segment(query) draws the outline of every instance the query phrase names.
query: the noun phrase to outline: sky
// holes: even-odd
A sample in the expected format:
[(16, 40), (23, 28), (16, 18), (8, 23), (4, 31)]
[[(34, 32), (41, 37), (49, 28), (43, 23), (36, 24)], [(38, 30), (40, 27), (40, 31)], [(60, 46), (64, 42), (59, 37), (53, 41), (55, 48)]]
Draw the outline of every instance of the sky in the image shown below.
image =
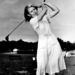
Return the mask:
[[(65, 41), (75, 42), (75, 20), (74, 22), (75, 18), (75, 0), (46, 0), (46, 2), (50, 2), (52, 4), (56, 6), (60, 9), (60, 13), (58, 15), (51, 19), (51, 27), (52, 31), (56, 36), (57, 37), (58, 37)], [(24, 18), (24, 7), (28, 4), (30, 3), (41, 4), (43, 0), (0, 0), (0, 40), (5, 40), (5, 37), (19, 24)], [(9, 40), (17, 40), (21, 39), (25, 41), (35, 41), (33, 42), (37, 41), (38, 38), (36, 33), (30, 25), (30, 24), (25, 22), (19, 27), (9, 36)]]

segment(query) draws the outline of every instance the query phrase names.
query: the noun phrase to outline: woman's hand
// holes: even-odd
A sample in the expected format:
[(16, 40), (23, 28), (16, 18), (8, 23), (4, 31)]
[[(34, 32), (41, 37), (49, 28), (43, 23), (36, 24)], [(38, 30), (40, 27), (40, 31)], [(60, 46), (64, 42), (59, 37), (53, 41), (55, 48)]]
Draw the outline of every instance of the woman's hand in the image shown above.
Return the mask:
[(42, 2), (41, 5), (36, 6), (39, 8), (41, 8), (46, 7), (46, 3), (44, 2)]

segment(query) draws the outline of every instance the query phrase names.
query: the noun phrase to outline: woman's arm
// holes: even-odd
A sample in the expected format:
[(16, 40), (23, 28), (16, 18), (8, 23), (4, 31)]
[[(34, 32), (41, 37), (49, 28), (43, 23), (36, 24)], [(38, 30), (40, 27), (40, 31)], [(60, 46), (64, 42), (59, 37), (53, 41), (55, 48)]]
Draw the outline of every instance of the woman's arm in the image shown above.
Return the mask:
[(45, 15), (47, 11), (47, 6), (43, 4), (39, 7), (42, 7), (42, 11), (39, 13), (37, 19), (38, 17), (38, 21), (41, 21)]
[(45, 3), (47, 2), (43, 3), (53, 11), (51, 13), (50, 11), (50, 16), (51, 18), (57, 15), (60, 11), (58, 8), (53, 5), (49, 3)]
[(43, 4), (41, 5), (40, 6), (42, 10), (38, 15), (30, 20), (30, 23), (34, 29), (37, 29), (39, 27), (38, 22), (42, 20), (45, 15), (47, 11), (47, 6)]

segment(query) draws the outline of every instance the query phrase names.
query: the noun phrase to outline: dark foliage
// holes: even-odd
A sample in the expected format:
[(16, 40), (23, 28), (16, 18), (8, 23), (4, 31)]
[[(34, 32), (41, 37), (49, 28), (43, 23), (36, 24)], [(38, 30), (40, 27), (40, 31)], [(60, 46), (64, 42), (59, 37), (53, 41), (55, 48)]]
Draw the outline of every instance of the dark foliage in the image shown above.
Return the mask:
[[(13, 41), (6, 41), (4, 40), (0, 41), (0, 53), (5, 52), (9, 52), (16, 48), (17, 49), (20, 51), (24, 51), (33, 52), (31, 51), (36, 52), (37, 48), (37, 46), (38, 42), (33, 42), (35, 43), (31, 42), (26, 42), (21, 39), (17, 41), (11, 40)], [(58, 40), (63, 51), (67, 51), (74, 50), (75, 48), (75, 43), (72, 43), (68, 41), (66, 42), (65, 43), (62, 39), (58, 38)]]

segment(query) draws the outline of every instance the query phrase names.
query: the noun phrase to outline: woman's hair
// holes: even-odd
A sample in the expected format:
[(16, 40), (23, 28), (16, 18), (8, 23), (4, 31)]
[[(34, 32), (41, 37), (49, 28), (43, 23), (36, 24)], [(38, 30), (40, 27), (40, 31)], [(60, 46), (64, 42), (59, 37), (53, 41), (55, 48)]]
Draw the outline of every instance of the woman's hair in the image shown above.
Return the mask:
[(24, 9), (24, 15), (25, 21), (29, 22), (32, 17), (29, 12), (28, 10), (30, 7), (34, 7), (36, 10), (38, 7), (34, 5), (27, 5)]

